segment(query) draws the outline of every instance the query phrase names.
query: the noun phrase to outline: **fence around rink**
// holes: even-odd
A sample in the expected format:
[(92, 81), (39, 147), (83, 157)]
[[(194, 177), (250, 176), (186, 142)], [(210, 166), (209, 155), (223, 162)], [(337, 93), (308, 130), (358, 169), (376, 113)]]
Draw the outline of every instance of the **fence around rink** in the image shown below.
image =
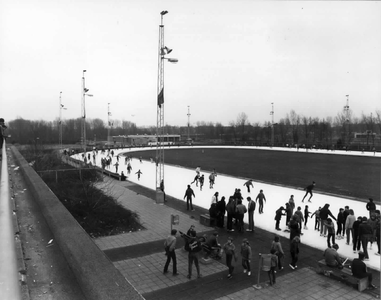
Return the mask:
[(17, 300), (21, 299), (20, 286), (18, 277), (17, 262), (15, 243), (15, 235), (13, 225), (13, 212), (10, 194), (8, 167), (5, 139), (2, 148), (1, 176), (0, 199), (0, 267), (0, 294), (2, 299), (12, 299)]

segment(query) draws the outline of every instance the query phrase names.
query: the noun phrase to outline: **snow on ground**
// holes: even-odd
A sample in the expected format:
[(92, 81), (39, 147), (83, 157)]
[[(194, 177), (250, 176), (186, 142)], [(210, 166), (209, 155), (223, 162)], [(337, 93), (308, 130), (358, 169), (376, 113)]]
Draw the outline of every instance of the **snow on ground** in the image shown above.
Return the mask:
[[(290, 195), (294, 195), (296, 207), (301, 206), (303, 213), (305, 205), (309, 205), (309, 211), (313, 212), (328, 202), (332, 214), (336, 217), (340, 208), (347, 205), (354, 210), (356, 218), (360, 216), (370, 217), (366, 207), (366, 203), (344, 198), (321, 194), (315, 191), (310, 204), (307, 200), (309, 195), (305, 198), (305, 203), (300, 202), (306, 191), (253, 181), (254, 187), (249, 194), (243, 184), (250, 178), (237, 178), (221, 174), (216, 177), (214, 188), (209, 190), (209, 182), (208, 178), (211, 170), (201, 170), (201, 174), (205, 174), (205, 183), (202, 191), (193, 184), (192, 188), (196, 196), (193, 200), (193, 204), (204, 208), (209, 209), (212, 196), (218, 190), (220, 199), (224, 195), (227, 203), (230, 195), (233, 195), (235, 188), (240, 188), (244, 198), (243, 203), (247, 204), (247, 197), (254, 199), (262, 188), (266, 197), (263, 214), (258, 214), (258, 204), (254, 216), (255, 226), (282, 236), (289, 237), (289, 233), (275, 230), (275, 211), (289, 201)], [(191, 183), (195, 176), (195, 170), (174, 166), (166, 165), (164, 170), (165, 178), (165, 193), (178, 199), (183, 199), (187, 185)], [(144, 159), (141, 164), (135, 156), (131, 161), (132, 171), (127, 180), (155, 190), (156, 165)], [(304, 234), (301, 238), (302, 243), (323, 250), (327, 247), (326, 238), (320, 236), (320, 232), (314, 230), (315, 218), (308, 219), (307, 230), (301, 230)], [(376, 156), (381, 158), (381, 153), (368, 153), (339, 151), (309, 150), (308, 153), (322, 153), (340, 155)], [(367, 265), (380, 271), (380, 256), (375, 255), (378, 246), (374, 242), (371, 250), (368, 246), (369, 260)], [(353, 253), (352, 245), (346, 245), (346, 239), (335, 240), (340, 247), (338, 252), (343, 257), (356, 258), (357, 254)], [(114, 150), (111, 171), (115, 172), (116, 155), (124, 153), (133, 157), (133, 151), (154, 150), (147, 148), (134, 148)], [(119, 160), (119, 174), (122, 170), (127, 175), (126, 167), (123, 155)], [(293, 148), (272, 148), (278, 151), (297, 151)], [(267, 150), (271, 148), (261, 147), (240, 147), (250, 149)], [(97, 155), (96, 164), (101, 167), (100, 159), (106, 155)], [(285, 229), (285, 216), (283, 216), (279, 227)], [(140, 169), (142, 173), (139, 182), (136, 172)], [(80, 159), (82, 154), (76, 154), (74, 158)], [(247, 214), (245, 214), (245, 222), (248, 222)]]

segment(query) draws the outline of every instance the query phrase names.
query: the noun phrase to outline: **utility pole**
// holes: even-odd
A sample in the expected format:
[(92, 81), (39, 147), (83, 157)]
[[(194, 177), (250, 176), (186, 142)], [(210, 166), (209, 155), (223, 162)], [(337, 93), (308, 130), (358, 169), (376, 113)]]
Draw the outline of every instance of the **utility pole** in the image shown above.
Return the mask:
[(187, 142), (190, 143), (190, 115), (191, 117), (190, 110), (190, 106), (188, 106), (188, 115), (187, 113), (188, 119), (188, 131)]
[(345, 129), (346, 145), (348, 148), (349, 144), (349, 95), (346, 95), (347, 99), (346, 104), (344, 107), (345, 115)]
[(164, 138), (164, 61), (167, 60), (172, 63), (177, 63), (179, 60), (171, 58), (167, 58), (164, 56), (172, 52), (172, 50), (164, 45), (164, 29), (163, 18), (169, 11), (162, 11), (160, 14), (161, 18), (161, 22), (159, 26), (159, 38), (158, 61), (158, 67), (157, 90), (157, 130), (156, 135), (157, 139), (156, 158), (156, 181), (155, 185), (156, 189), (156, 203), (164, 203), (164, 194), (161, 188), (162, 181), (164, 187), (164, 144), (163, 146)]
[(271, 147), (275, 146), (274, 145), (274, 103), (270, 103), (272, 104), (272, 109), (270, 113), (271, 117), (272, 115), (271, 131)]
[(108, 127), (107, 142), (109, 145), (110, 141), (110, 135), (111, 123), (110, 118), (111, 114), (110, 109), (110, 103), (108, 103)]
[(59, 124), (58, 122), (59, 128), (59, 142), (60, 148), (62, 151), (62, 110), (63, 106), (61, 100), (62, 91), (60, 92), (59, 101)]
[(90, 90), (86, 88), (85, 83), (85, 74), (86, 70), (83, 70), (82, 83), (82, 94), (81, 109), (82, 125), (81, 132), (81, 136), (82, 142), (83, 152), (86, 153), (86, 117), (85, 98), (87, 96), (92, 97), (93, 95), (86, 93)]

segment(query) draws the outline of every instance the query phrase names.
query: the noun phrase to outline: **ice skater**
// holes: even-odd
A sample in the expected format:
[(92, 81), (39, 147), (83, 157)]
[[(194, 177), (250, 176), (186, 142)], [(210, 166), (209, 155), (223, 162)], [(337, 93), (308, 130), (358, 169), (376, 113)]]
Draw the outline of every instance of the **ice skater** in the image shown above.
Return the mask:
[(199, 179), (200, 187), (200, 191), (202, 191), (202, 188), (204, 184), (204, 178), (205, 180), (204, 175), (205, 174), (202, 174)]
[(143, 174), (139, 168), (138, 172), (134, 173), (138, 175), (138, 179), (139, 181), (142, 174)]
[(213, 189), (213, 186), (215, 182), (215, 173), (211, 173), (209, 177), (210, 190), (211, 189)]
[(315, 186), (315, 182), (313, 181), (311, 185), (309, 185), (305, 188), (306, 192), (306, 193), (303, 198), (302, 202), (304, 202), (305, 197), (309, 194), (310, 194), (310, 196), (308, 200), (308, 202), (312, 202), (310, 201), (313, 196), (312, 190), (313, 190)]
[(200, 180), (200, 175), (198, 174), (197, 173), (192, 183), (191, 181), (191, 183), (192, 185), (195, 181), (196, 183), (196, 188), (198, 186), (199, 178)]
[(250, 192), (250, 187), (253, 187), (254, 188), (253, 182), (252, 181), (254, 180), (251, 179), (249, 180), (242, 185), (247, 187), (247, 192), (250, 193), (251, 191)]
[(257, 195), (256, 199), (256, 203), (258, 200), (259, 204), (259, 213), (262, 214), (263, 212), (263, 201), (267, 202), (266, 201), (266, 200), (265, 196), (262, 189), (261, 191), (260, 189), (260, 193)]

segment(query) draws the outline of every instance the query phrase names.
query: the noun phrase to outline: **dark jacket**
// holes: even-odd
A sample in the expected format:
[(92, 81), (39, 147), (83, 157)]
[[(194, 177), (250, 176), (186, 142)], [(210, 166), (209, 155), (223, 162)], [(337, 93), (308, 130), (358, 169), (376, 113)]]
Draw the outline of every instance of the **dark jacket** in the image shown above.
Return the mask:
[(185, 191), (184, 200), (185, 198), (190, 199), (192, 196), (192, 194), (194, 198), (195, 196), (195, 195), (192, 189), (191, 188), (187, 188), (186, 193)]
[(329, 209), (329, 204), (325, 204), (323, 208), (320, 211), (320, 216), (321, 220), (327, 220), (328, 218), (328, 216), (330, 216), (335, 220), (337, 219), (334, 217)]

